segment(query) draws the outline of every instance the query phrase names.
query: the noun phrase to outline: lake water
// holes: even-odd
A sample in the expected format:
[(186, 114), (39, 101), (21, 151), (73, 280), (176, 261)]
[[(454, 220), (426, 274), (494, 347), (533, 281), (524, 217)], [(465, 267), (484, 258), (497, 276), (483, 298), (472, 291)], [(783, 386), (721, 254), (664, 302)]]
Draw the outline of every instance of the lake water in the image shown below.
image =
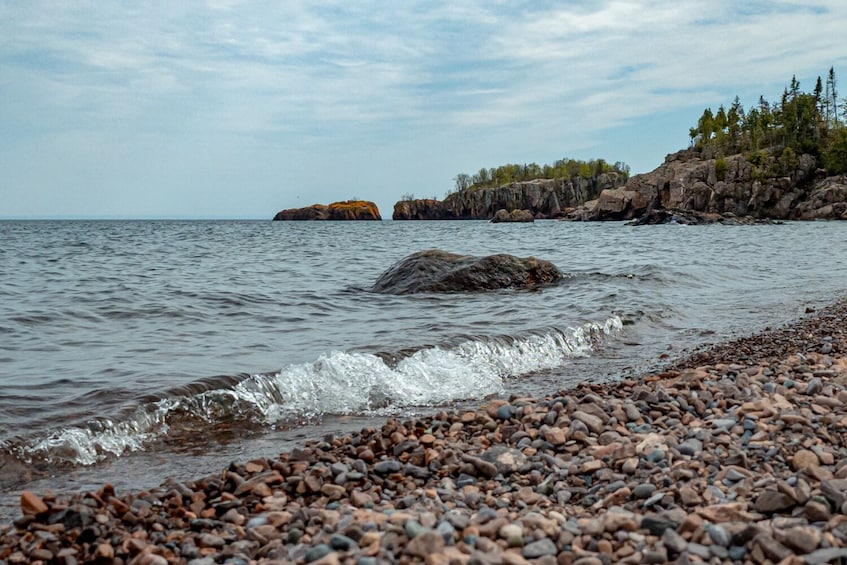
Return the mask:
[[(580, 381), (614, 379), (702, 345), (784, 323), (843, 294), (847, 277), (847, 223), (794, 223), (754, 226), (626, 226), (621, 223), (576, 223), (492, 224), (485, 222), (433, 222), (61, 221), (15, 222), (0, 222), (0, 491), (0, 522), (14, 516), (20, 489), (65, 491), (92, 488), (109, 481), (120, 489), (152, 487), (168, 476), (183, 478), (206, 475), (233, 461), (274, 455), (307, 439), (376, 424), (387, 416), (408, 416), (478, 402), (492, 395), (552, 393)], [(563, 284), (540, 291), (499, 291), (481, 294), (386, 296), (365, 291), (385, 269), (412, 252), (435, 248), (466, 254), (508, 253), (552, 260), (567, 276)]]

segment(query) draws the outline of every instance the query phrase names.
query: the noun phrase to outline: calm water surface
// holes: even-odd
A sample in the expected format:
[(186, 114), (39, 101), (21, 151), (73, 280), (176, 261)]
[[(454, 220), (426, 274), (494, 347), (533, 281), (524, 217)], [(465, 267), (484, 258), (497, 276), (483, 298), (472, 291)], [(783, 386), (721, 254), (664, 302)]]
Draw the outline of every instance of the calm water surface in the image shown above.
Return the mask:
[[(0, 489), (0, 520), (11, 517), (21, 488), (73, 490), (109, 481), (121, 488), (152, 487), (168, 476), (203, 476), (232, 460), (273, 455), (310, 437), (372, 425), (388, 415), (406, 416), (513, 393), (544, 395), (584, 380), (615, 378), (697, 346), (782, 323), (842, 295), (847, 277), (847, 223), (794, 223), (770, 226), (628, 226), (618, 223), (491, 224), (484, 222), (404, 222), (322, 223), (121, 221), (69, 222), (0, 222)], [(410, 253), (432, 248), (467, 254), (509, 253), (550, 259), (568, 276), (563, 284), (539, 292), (503, 291), (481, 294), (386, 296), (366, 292), (381, 272)]]

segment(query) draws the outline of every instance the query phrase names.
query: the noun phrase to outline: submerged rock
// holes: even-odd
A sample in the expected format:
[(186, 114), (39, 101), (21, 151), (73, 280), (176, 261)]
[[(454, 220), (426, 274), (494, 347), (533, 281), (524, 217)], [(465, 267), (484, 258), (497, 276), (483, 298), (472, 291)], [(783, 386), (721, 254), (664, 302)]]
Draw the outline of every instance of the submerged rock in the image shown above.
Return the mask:
[(299, 221), (322, 220), (382, 220), (379, 211), (375, 203), (369, 201), (351, 200), (352, 201), (335, 202), (328, 205), (318, 204), (302, 208), (282, 210), (275, 215), (274, 221)]
[(457, 292), (480, 291), (508, 288), (534, 288), (559, 282), (563, 276), (556, 266), (549, 262), (532, 257), (520, 258), (505, 253), (481, 257), (454, 254), (439, 250), (427, 250), (410, 255), (394, 265), (381, 275), (370, 290), (377, 293), (394, 294), (409, 294), (423, 292)]

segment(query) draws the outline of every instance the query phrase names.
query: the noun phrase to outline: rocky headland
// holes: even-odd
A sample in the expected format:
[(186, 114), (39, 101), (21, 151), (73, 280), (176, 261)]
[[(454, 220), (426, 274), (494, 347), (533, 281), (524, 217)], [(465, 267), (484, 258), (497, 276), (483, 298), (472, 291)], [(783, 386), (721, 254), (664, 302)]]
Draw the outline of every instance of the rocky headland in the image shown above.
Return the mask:
[(508, 288), (519, 289), (535, 289), (561, 281), (564, 275), (550, 262), (533, 257), (521, 258), (506, 254), (501, 254), (479, 257), (449, 253), (441, 250), (427, 250), (412, 254), (398, 262), (383, 273), (369, 291), (387, 294), (409, 294), (427, 292), (476, 292)]
[[(816, 166), (816, 158), (804, 153), (788, 161), (777, 150), (761, 151), (752, 156), (743, 154), (719, 157), (710, 149), (691, 148), (667, 156), (664, 163), (649, 173), (635, 175), (627, 180), (617, 173), (607, 173), (591, 179), (542, 179), (489, 188), (472, 188), (451, 194), (442, 201), (432, 199), (399, 201), (395, 204), (393, 218), (397, 220), (420, 220), (493, 219), (500, 209), (509, 213), (526, 209), (535, 219), (558, 218), (581, 221), (633, 220), (657, 210), (709, 215), (716, 221), (721, 216), (729, 221), (719, 223), (753, 223), (757, 220), (820, 220), (847, 219), (847, 175), (829, 176)], [(666, 217), (654, 215), (647, 223)]]
[(591, 178), (576, 176), (570, 179), (540, 179), (513, 183), (496, 187), (472, 188), (452, 193), (442, 201), (434, 199), (421, 199), (403, 200), (396, 203), (392, 217), (396, 220), (491, 220), (500, 209), (508, 211), (527, 210), (536, 219), (558, 218), (566, 214), (568, 209), (581, 205), (587, 201), (597, 198), (602, 190), (624, 186), (624, 176), (611, 171)]
[(325, 220), (339, 221), (344, 220), (382, 220), (379, 211), (375, 203), (369, 201), (355, 200), (330, 203), (329, 205), (315, 204), (307, 207), (294, 209), (286, 209), (279, 212), (274, 216), (273, 221), (302, 221)]
[(21, 518), (0, 529), (0, 563), (21, 563), (297, 563), (564, 564), (655, 563), (822, 564), (847, 560), (847, 304), (843, 301), (789, 326), (701, 351), (649, 374), (612, 383), (587, 383), (540, 398), (518, 397), (495, 399), (476, 409), (449, 411), (406, 421), (389, 420), (380, 428), (366, 428), (354, 434), (311, 441), (276, 458), (238, 462), (189, 482), (169, 480), (149, 491), (117, 493), (111, 485), (70, 496), (25, 492), (21, 497)]
[(723, 158), (693, 148), (666, 156), (663, 164), (652, 172), (633, 176), (623, 187), (602, 191), (596, 200), (586, 202), (569, 214), (570, 219), (587, 220), (629, 220), (637, 218), (651, 210), (673, 209), (711, 214), (727, 214), (758, 219), (795, 220), (847, 219), (847, 176), (826, 176), (824, 171), (816, 169), (814, 156), (800, 154), (793, 163), (780, 162), (775, 154), (759, 155), (761, 162), (754, 162), (746, 155), (735, 155)]

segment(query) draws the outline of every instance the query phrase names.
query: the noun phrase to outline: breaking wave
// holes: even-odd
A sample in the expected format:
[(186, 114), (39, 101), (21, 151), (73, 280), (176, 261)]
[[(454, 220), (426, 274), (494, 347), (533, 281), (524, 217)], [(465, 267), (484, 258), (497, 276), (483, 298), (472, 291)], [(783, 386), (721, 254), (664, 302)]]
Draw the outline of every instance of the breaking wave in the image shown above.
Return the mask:
[(323, 355), (314, 362), (289, 366), (276, 373), (254, 374), (223, 384), (211, 385), (205, 390), (167, 396), (144, 403), (123, 417), (91, 420), (83, 426), (61, 428), (44, 437), (32, 438), (4, 447), (26, 462), (67, 463), (78, 465), (91, 465), (110, 456), (141, 450), (151, 441), (178, 433), (194, 421), (194, 428), (211, 430), (228, 423), (260, 424), (266, 426), (298, 425), (326, 415), (386, 415), (402, 413), (405, 409), (448, 405), (453, 402), (476, 399), (505, 392), (505, 379), (565, 366), (573, 357), (588, 356), (607, 335), (620, 331), (624, 323), (614, 315), (601, 323), (590, 323), (574, 328), (548, 330), (524, 335), (468, 338), (451, 345), (429, 346), (397, 353), (335, 352)]

